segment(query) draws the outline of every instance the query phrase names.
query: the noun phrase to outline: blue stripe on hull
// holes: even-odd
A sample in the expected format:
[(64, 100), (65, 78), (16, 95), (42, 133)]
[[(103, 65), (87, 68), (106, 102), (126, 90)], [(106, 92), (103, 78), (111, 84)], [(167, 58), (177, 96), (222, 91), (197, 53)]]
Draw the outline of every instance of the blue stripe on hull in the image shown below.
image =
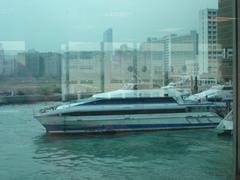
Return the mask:
[(196, 123), (192, 124), (138, 124), (118, 125), (100, 125), (92, 126), (72, 125), (60, 125), (62, 124), (56, 125), (51, 125), (45, 124), (43, 125), (49, 133), (50, 132), (72, 132), (70, 131), (79, 132), (103, 132), (120, 131), (124, 131), (147, 130), (166, 129), (178, 129), (195, 128), (199, 128), (214, 127), (218, 125), (218, 123)]

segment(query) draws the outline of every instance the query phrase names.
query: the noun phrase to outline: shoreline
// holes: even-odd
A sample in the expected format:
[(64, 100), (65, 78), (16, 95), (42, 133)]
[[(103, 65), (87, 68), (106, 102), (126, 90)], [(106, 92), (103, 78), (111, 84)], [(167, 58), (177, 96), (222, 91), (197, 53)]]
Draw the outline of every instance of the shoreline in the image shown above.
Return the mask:
[[(34, 95), (24, 95), (6, 96), (0, 96), (0, 105), (18, 104), (31, 104), (39, 102), (55, 101), (58, 102), (66, 102), (70, 101), (77, 100), (79, 99), (79, 96), (76, 94), (72, 94), (66, 95), (66, 101), (63, 101), (62, 98), (62, 94), (43, 95), (39, 95), (35, 94), (36, 95), (32, 94)], [(91, 95), (87, 94), (82, 94), (82, 96), (80, 96), (80, 98), (87, 98), (91, 96), (92, 94)]]
[(55, 101), (62, 101), (62, 96), (60, 95), (19, 95), (15, 96), (0, 96), (0, 105), (18, 104), (30, 104), (38, 102)]

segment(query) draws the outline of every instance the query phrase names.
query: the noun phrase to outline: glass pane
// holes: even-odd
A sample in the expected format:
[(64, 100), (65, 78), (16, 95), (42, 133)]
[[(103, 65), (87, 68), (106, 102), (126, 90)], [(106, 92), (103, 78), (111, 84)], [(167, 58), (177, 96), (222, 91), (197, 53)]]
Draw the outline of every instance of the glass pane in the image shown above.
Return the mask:
[[(4, 179), (34, 179), (57, 179), (60, 174), (63, 179), (208, 179), (232, 179), (232, 106), (233, 96), (232, 79), (234, 6), (230, 0), (182, 0), (180, 4), (179, 0), (114, 0), (85, 0), (58, 1), (34, 0), (28, 1), (2, 0), (0, 10), (1, 29), (0, 34), (0, 108), (0, 151), (5, 155), (0, 158), (0, 176)], [(221, 135), (228, 135), (224, 139)]]

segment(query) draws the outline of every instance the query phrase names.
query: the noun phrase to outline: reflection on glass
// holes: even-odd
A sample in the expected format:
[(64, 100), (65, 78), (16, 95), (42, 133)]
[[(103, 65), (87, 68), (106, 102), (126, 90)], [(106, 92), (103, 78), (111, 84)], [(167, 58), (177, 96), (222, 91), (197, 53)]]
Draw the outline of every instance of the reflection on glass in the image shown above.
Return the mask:
[[(144, 174), (149, 174), (144, 168), (144, 161), (150, 160), (148, 171), (163, 163), (162, 169), (155, 173), (153, 178), (157, 179), (159, 172), (171, 173), (167, 169), (183, 161), (181, 155), (194, 157), (206, 156), (205, 161), (197, 165), (194, 173), (203, 166), (213, 168), (211, 162), (230, 161), (223, 154), (230, 152), (231, 140), (216, 139), (216, 132), (211, 129), (200, 131), (195, 129), (218, 127), (218, 134), (232, 134), (232, 104), (233, 94), (232, 90), (233, 28), (233, 7), (229, 0), (203, 0), (199, 1), (185, 0), (179, 1), (147, 0), (118, 1), (102, 0), (74, 1), (61, 0), (23, 2), (2, 0), (0, 11), (1, 30), (0, 35), (0, 106), (0, 119), (5, 119), (0, 122), (1, 136), (6, 145), (0, 148), (6, 155), (0, 159), (5, 169), (11, 169), (11, 159), (15, 159), (14, 150), (17, 146), (28, 152), (18, 157), (27, 168), (30, 161), (35, 165), (44, 164), (40, 171), (33, 169), (32, 173), (49, 175), (46, 164), (53, 160), (52, 168), (61, 173), (66, 168), (70, 172), (74, 166), (85, 166), (87, 177), (99, 177), (102, 173), (96, 169), (100, 167), (104, 174), (103, 179), (107, 178), (107, 171), (115, 164), (119, 163), (114, 172), (119, 177), (117, 170), (122, 168), (133, 177), (138, 167)], [(137, 134), (140, 139), (130, 138), (131, 134), (115, 139), (111, 136), (83, 137), (82, 142), (78, 142), (79, 138), (68, 136), (57, 141), (52, 141), (48, 133), (116, 133), (128, 131), (178, 130), (182, 131), (171, 131)], [(179, 173), (184, 172), (184, 177), (188, 177), (189, 166), (185, 165)], [(0, 175), (14, 179), (12, 173), (3, 173), (0, 167)], [(203, 137), (202, 144), (209, 144), (206, 148), (197, 143), (198, 137)], [(194, 176), (209, 179), (210, 173), (205, 168), (205, 176)], [(14, 161), (14, 168), (18, 170), (20, 175), (24, 174)], [(229, 169), (230, 165), (226, 163), (220, 169)], [(95, 164), (110, 166), (106, 170)], [(138, 148), (143, 152), (128, 153)], [(124, 143), (129, 141), (130, 145), (124, 149)], [(91, 164), (97, 174), (92, 175)], [(164, 164), (163, 160), (169, 160), (175, 159)], [(23, 145), (19, 142), (26, 142), (27, 148)], [(182, 129), (194, 129), (189, 132)], [(217, 177), (226, 177), (215, 173)], [(134, 162), (141, 163), (139, 167)], [(211, 157), (205, 155), (210, 152)], [(187, 162), (191, 164), (191, 157)], [(25, 180), (26, 175), (20, 177)], [(194, 140), (188, 138), (194, 136)]]

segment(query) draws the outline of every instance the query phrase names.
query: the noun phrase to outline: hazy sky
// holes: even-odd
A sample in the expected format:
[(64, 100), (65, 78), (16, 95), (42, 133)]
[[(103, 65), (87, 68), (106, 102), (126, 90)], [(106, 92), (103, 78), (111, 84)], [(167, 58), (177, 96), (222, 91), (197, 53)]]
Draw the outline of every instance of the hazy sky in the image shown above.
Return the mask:
[(114, 41), (130, 41), (139, 42), (143, 41), (148, 37), (160, 37), (171, 32), (180, 34), (185, 33), (191, 30), (197, 30), (199, 21), (198, 14), (200, 9), (209, 8), (217, 8), (217, 0), (1, 0), (0, 13), (0, 41), (25, 41), (27, 49), (34, 48), (41, 51), (59, 50), (61, 43), (65, 43), (69, 41), (98, 42), (102, 41), (102, 35), (103, 31), (110, 27), (113, 28), (113, 37)]

